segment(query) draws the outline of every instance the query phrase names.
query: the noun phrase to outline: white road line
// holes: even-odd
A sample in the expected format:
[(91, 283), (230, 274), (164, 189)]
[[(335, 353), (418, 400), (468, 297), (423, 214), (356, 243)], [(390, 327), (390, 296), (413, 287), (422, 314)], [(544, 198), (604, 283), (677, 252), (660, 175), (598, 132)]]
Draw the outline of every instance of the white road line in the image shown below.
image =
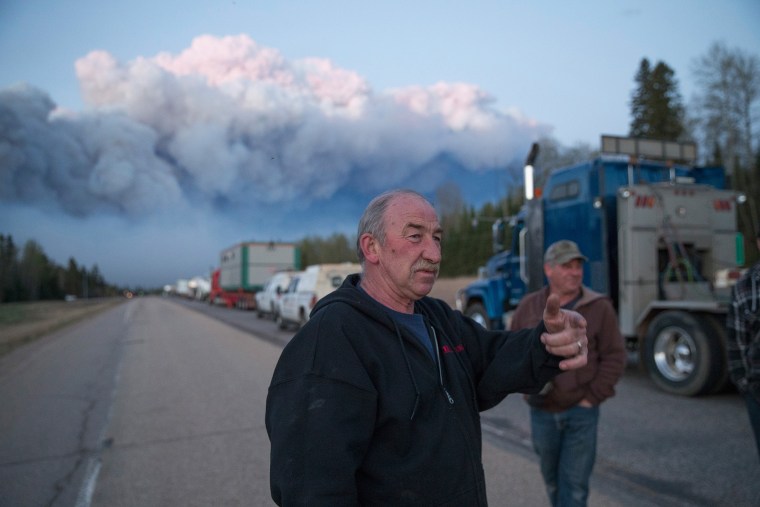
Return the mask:
[[(98, 438), (98, 446), (95, 454), (88, 458), (87, 466), (82, 486), (77, 497), (75, 507), (90, 507), (102, 464), (100, 456), (103, 449), (103, 445), (112, 416), (123, 362), (123, 354), (121, 354), (115, 370), (113, 382), (113, 387), (109, 396), (109, 404), (104, 423)], [(135, 303), (126, 305), (126, 309), (123, 320), (125, 327), (132, 322)]]
[(101, 467), (101, 463), (98, 457), (89, 458), (84, 480), (75, 504), (76, 507), (89, 507), (91, 504), (92, 498), (95, 488)]

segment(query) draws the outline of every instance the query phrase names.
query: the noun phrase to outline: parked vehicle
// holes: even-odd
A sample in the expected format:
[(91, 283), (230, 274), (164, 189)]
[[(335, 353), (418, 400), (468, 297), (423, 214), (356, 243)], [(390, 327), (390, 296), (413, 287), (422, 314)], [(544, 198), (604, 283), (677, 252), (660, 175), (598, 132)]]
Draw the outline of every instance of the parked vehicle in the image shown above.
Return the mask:
[(262, 318), (267, 315), (276, 320), (279, 303), (279, 300), (290, 284), (296, 272), (292, 271), (277, 272), (267, 283), (263, 290), (257, 292), (255, 296), (256, 302), (256, 310), (258, 318)]
[[(727, 379), (725, 316), (731, 288), (743, 266), (743, 239), (737, 228), (737, 206), (747, 200), (743, 194), (724, 189), (725, 174), (722, 167), (695, 167), (696, 145), (689, 143), (675, 143), (602, 136), (602, 154), (599, 158), (550, 173), (540, 198), (529, 199), (532, 189), (526, 189), (526, 203), (517, 216), (500, 219), (494, 226), (495, 255), (489, 259), (479, 279), (459, 292), (456, 306), (487, 328), (503, 329), (508, 326), (509, 315), (526, 293), (544, 286), (543, 253), (550, 244), (563, 238), (575, 241), (588, 259), (584, 271), (584, 284), (611, 297), (618, 312), (621, 332), (631, 350), (638, 350), (642, 363), (657, 386), (668, 392), (681, 395), (695, 395), (722, 389)], [(528, 173), (538, 151), (535, 144), (525, 168)], [(506, 233), (511, 231), (511, 249), (503, 251)]]
[(284, 329), (290, 325), (295, 325), (299, 328), (308, 321), (311, 311), (318, 300), (338, 288), (349, 274), (361, 272), (361, 265), (353, 263), (343, 263), (339, 264), (324, 264), (310, 266), (293, 280), (287, 291), (281, 296), (277, 321), (279, 329)]
[(304, 272), (300, 271), (293, 274), (293, 275), (287, 288), (276, 301), (275, 315), (274, 319), (280, 329), (285, 329), (292, 323), (288, 320), (282, 318), (283, 303), (287, 300), (288, 308), (295, 305), (295, 301), (296, 293), (300, 279)]
[(230, 308), (234, 307), (252, 310), (256, 308), (255, 293), (263, 288), (265, 284), (276, 271), (300, 269), (300, 250), (295, 244), (270, 242), (262, 243), (247, 242), (233, 246), (222, 251), (220, 257), (220, 267), (212, 273), (211, 286), (209, 301), (214, 304), (222, 304)]
[(200, 276), (196, 276), (188, 281), (187, 285), (189, 292), (189, 297), (201, 301), (206, 300), (210, 294), (211, 283), (208, 278)]
[(189, 286), (189, 279), (177, 279), (174, 289), (176, 295), (187, 298), (191, 298), (191, 294)]

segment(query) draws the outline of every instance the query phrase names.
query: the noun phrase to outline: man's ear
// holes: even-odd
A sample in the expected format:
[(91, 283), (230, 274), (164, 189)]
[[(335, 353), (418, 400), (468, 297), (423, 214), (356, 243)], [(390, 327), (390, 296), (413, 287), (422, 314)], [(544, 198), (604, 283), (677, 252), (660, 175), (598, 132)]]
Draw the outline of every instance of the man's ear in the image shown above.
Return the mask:
[(378, 260), (379, 246), (378, 242), (375, 237), (368, 233), (365, 233), (360, 237), (359, 244), (365, 257), (366, 261), (375, 264)]

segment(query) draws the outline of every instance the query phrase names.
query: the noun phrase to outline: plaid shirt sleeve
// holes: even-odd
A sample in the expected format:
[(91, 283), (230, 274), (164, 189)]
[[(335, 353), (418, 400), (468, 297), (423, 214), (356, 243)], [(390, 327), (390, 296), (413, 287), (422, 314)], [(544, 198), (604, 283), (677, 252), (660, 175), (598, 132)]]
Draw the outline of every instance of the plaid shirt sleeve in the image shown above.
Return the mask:
[(749, 270), (736, 284), (733, 288), (731, 302), (728, 308), (727, 321), (727, 355), (730, 378), (742, 392), (747, 390), (749, 381), (760, 381), (760, 364), (755, 356), (760, 348), (760, 295), (757, 281), (760, 277), (760, 263)]

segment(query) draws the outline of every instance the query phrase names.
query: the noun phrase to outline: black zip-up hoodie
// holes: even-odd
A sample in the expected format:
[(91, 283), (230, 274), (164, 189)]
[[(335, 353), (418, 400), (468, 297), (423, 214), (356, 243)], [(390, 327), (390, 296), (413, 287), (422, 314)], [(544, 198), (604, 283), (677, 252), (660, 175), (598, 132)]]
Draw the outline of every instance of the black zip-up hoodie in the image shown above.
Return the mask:
[(534, 330), (507, 332), (488, 331), (439, 300), (427, 297), (415, 302), (415, 312), (423, 316), (439, 360), (435, 361), (421, 343), (404, 328), (396, 325), (384, 307), (358, 288), (359, 275), (350, 275), (340, 288), (318, 302), (307, 323), (284, 349), (275, 370), (267, 397), (266, 426), (271, 443), (270, 483), (272, 496), (278, 505), (339, 506), (483, 506), (487, 504), (484, 473), (481, 460), (480, 411), (493, 407), (511, 392), (536, 392), (559, 372), (560, 358), (547, 353), (540, 341), (544, 323)]

